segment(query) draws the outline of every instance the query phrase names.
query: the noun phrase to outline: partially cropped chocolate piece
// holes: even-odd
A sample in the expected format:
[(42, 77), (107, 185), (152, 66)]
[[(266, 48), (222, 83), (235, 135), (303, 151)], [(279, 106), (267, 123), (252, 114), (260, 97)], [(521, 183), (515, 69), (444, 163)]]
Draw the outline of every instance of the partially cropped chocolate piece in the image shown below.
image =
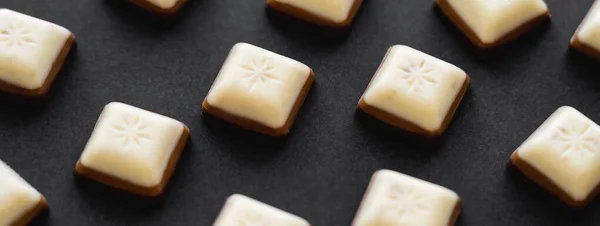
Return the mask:
[(390, 170), (380, 170), (374, 174), (365, 194), (359, 209), (353, 222), (352, 226), (419, 226), (453, 226), (461, 211), (461, 201), (459, 196), (453, 191), (438, 185), (416, 178)]
[(74, 35), (68, 30), (58, 25), (7, 9), (0, 9), (0, 92), (4, 92), (16, 95), (30, 97), (40, 97), (46, 95), (62, 66), (68, 54), (75, 39)]
[(451, 21), (479, 48), (490, 48), (510, 41), (527, 32), (540, 23), (550, 18), (550, 14), (546, 4), (543, 0), (436, 0), (437, 4)]
[(580, 207), (585, 205), (598, 193), (600, 178), (600, 126), (572, 107), (565, 106), (558, 109), (511, 155), (510, 162), (532, 180), (561, 199), (568, 204), (574, 207)]
[(591, 8), (583, 21), (572, 38), (571, 41), (571, 47), (599, 60), (600, 60), (600, 5), (597, 0)]
[(341, 28), (350, 26), (363, 0), (282, 0), (267, 0), (268, 7), (276, 10), (296, 17), (303, 20), (317, 24), (330, 27), (341, 27)]
[(19, 226), (26, 225), (43, 211), (47, 208), (46, 199), (34, 188), (29, 184), (16, 172), (0, 159), (0, 225), (12, 225)]
[(138, 5), (143, 8), (150, 11), (157, 13), (169, 15), (178, 13), (179, 11), (182, 7), (188, 0), (128, 0), (131, 2)]

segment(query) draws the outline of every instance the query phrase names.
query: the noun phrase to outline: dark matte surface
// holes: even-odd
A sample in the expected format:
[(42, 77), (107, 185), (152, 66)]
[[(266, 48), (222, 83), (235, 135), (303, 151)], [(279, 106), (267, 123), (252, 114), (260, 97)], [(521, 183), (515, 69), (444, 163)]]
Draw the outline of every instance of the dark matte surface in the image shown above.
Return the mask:
[[(59, 77), (46, 104), (32, 108), (4, 101), (0, 111), (0, 157), (11, 165), (47, 197), (51, 210), (45, 218), (37, 220), (35, 225), (67, 226), (72, 225), (211, 225), (227, 196), (237, 191), (303, 217), (316, 226), (341, 226), (350, 224), (372, 173), (381, 168), (392, 169), (446, 186), (461, 195), (464, 209), (457, 224), (461, 226), (504, 225), (516, 226), (545, 225), (600, 225), (600, 201), (596, 200), (586, 209), (575, 212), (507, 166), (511, 152), (560, 105), (574, 106), (595, 121), (600, 121), (600, 64), (575, 54), (567, 54), (569, 39), (591, 5), (593, 0), (548, 0), (554, 20), (489, 57), (480, 57), (453, 26), (433, 8), (433, 0), (372, 0), (365, 3), (350, 32), (342, 38), (327, 37), (316, 29), (267, 14), (263, 0), (193, 0), (173, 21), (165, 22), (121, 0), (1, 0), (0, 5), (63, 25), (75, 33), (78, 44)], [(74, 166), (103, 106), (112, 101), (120, 101), (171, 116), (186, 123), (191, 128), (191, 139), (163, 199), (158, 201), (143, 200), (74, 178)], [(455, 64), (468, 72), (472, 79), (471, 90), (465, 98), (446, 134), (444, 142), (434, 148), (409, 142), (396, 131), (355, 115), (356, 104), (389, 46), (395, 44), (406, 44)], [(302, 61), (316, 70), (316, 82), (289, 136), (283, 140), (262, 139), (215, 121), (201, 118), (201, 103), (230, 48), (239, 41), (249, 42)]]

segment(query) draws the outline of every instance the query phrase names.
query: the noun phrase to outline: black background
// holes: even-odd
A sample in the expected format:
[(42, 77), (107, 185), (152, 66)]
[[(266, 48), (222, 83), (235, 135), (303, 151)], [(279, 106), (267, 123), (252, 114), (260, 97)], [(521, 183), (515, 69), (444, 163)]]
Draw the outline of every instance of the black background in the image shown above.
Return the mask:
[[(227, 197), (234, 193), (242, 193), (305, 218), (315, 226), (350, 225), (371, 175), (378, 169), (392, 169), (448, 187), (461, 195), (464, 209), (456, 225), (465, 226), (500, 225), (598, 225), (600, 221), (600, 200), (582, 210), (574, 211), (507, 166), (510, 154), (523, 141), (555, 110), (562, 105), (571, 105), (596, 121), (600, 121), (600, 85), (598, 63), (568, 51), (569, 40), (591, 5), (593, 0), (547, 0), (553, 19), (495, 53), (481, 56), (433, 6), (433, 0), (370, 0), (364, 4), (349, 33), (337, 38), (311, 26), (267, 13), (264, 0), (194, 0), (174, 19), (164, 20), (121, 0), (0, 0), (0, 7), (12, 9), (59, 24), (74, 32), (78, 43), (53, 87), (51, 96), (44, 104), (32, 106), (3, 100), (0, 110), (0, 157), (47, 197), (51, 213), (35, 221), (35, 225), (211, 225)], [(191, 138), (163, 199), (145, 200), (76, 178), (73, 174), (75, 164), (103, 107), (111, 101), (120, 101), (172, 117), (185, 123), (191, 128)], [(390, 45), (405, 44), (459, 66), (471, 76), (472, 84), (441, 144), (433, 147), (412, 142), (396, 131), (355, 114), (355, 105)], [(231, 47), (242, 40), (301, 61), (314, 69), (317, 79), (289, 137), (282, 140), (267, 139), (201, 116), (201, 103)]]

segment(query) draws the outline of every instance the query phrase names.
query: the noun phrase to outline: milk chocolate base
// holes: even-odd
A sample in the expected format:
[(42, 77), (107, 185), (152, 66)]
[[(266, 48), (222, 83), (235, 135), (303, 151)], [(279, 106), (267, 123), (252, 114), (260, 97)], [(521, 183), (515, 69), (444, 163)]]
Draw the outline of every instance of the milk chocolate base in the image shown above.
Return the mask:
[(44, 210), (46, 210), (48, 206), (47, 203), (46, 199), (42, 196), (40, 199), (39, 203), (32, 209), (16, 220), (11, 226), (25, 226), (28, 224), (35, 218)]
[(600, 191), (600, 185), (597, 186), (585, 200), (576, 200), (569, 195), (558, 186), (550, 179), (539, 171), (534, 167), (525, 161), (520, 158), (516, 150), (511, 156), (510, 160), (510, 164), (517, 168), (526, 176), (531, 180), (535, 182), (539, 185), (569, 205), (575, 208), (581, 208), (586, 206)]
[(571, 48), (576, 50), (584, 54), (597, 60), (600, 60), (600, 50), (598, 50), (588, 45), (581, 42), (578, 38), (578, 32), (577, 32), (572, 39), (570, 44)]
[(182, 7), (188, 0), (179, 0), (173, 7), (169, 8), (161, 8), (151, 3), (146, 0), (128, 0), (131, 2), (149, 11), (165, 15), (173, 15), (179, 12), (179, 11)]
[(300, 8), (290, 5), (278, 2), (274, 0), (267, 0), (267, 7), (286, 14), (291, 15), (298, 18), (308, 22), (323, 26), (337, 28), (345, 28), (350, 26), (360, 7), (363, 1), (364, 0), (355, 0), (346, 19), (341, 22), (335, 22), (325, 18), (319, 16)]
[[(448, 221), (448, 226), (454, 226), (456, 221), (457, 221), (458, 217), (462, 210), (461, 199), (459, 198), (455, 205), (454, 209)], [(361, 206), (357, 212), (356, 216), (357, 216), (361, 213), (366, 196), (368, 195), (372, 188), (372, 185), (375, 180), (377, 176), (374, 176), (371, 180), (367, 189), (365, 193), (365, 196), (361, 202)], [(352, 222), (352, 226), (356, 225), (356, 222)]]
[(461, 31), (474, 45), (481, 49), (490, 49), (506, 43), (518, 38), (520, 36), (532, 29), (534, 27), (551, 18), (549, 11), (541, 15), (520, 26), (492, 43), (484, 43), (457, 13), (450, 5), (447, 0), (436, 0), (436, 4), (444, 13)]
[(0, 92), (4, 92), (10, 94), (31, 98), (45, 97), (48, 93), (52, 84), (56, 78), (73, 45), (76, 37), (72, 34), (71, 35), (64, 44), (63, 48), (55, 60), (53, 65), (45, 81), (41, 87), (33, 90), (21, 88), (5, 82), (0, 81)]
[[(434, 131), (427, 130), (407, 120), (400, 118), (389, 113), (372, 106), (371, 106), (364, 101), (364, 93), (359, 102), (357, 108), (377, 119), (383, 122), (415, 134), (427, 136), (429, 138), (439, 138), (449, 125), (469, 86), (470, 82), (469, 76), (466, 76), (465, 80), (453, 103), (445, 117), (440, 128)], [(381, 66), (388, 56), (391, 47), (386, 54), (376, 73), (378, 72)], [(373, 76), (366, 90), (368, 90), (371, 85), (375, 76)]]
[(282, 127), (278, 128), (272, 128), (264, 125), (256, 121), (243, 117), (232, 114), (218, 108), (210, 105), (206, 99), (203, 101), (202, 108), (202, 113), (224, 120), (250, 130), (271, 136), (284, 136), (288, 134), (296, 118), (298, 113), (306, 98), (314, 80), (314, 74), (312, 69), (294, 105), (286, 122)]
[(160, 183), (151, 187), (143, 187), (121, 179), (87, 167), (81, 163), (81, 160), (78, 161), (76, 167), (76, 173), (81, 176), (86, 177), (90, 179), (116, 188), (130, 192), (144, 196), (155, 197), (162, 194), (175, 169), (189, 137), (189, 128), (184, 125), (184, 130), (178, 143), (172, 153)]

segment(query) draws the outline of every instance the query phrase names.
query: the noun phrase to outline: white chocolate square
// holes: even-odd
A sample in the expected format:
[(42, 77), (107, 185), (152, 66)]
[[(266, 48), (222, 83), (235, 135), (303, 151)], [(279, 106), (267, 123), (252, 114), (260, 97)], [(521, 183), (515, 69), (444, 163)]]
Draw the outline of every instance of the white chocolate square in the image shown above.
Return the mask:
[(232, 49), (227, 59), (221, 69), (206, 98), (208, 104), (230, 114), (252, 120), (271, 128), (280, 128), (285, 125), (300, 94), (311, 73), (311, 69), (307, 66), (292, 59), (246, 43), (238, 43)]
[(143, 187), (150, 187), (158, 185), (162, 179), (170, 158), (180, 140), (185, 128), (184, 124), (171, 118), (125, 104), (114, 102), (106, 105), (82, 154), (80, 161), (86, 167)]
[(174, 7), (180, 0), (144, 0), (160, 8), (165, 9), (169, 9)]
[(70, 36), (71, 32), (64, 28), (55, 24), (13, 11), (6, 9), (0, 9), (0, 81), (25, 89), (32, 90), (42, 87), (54, 65), (55, 61), (59, 55)]
[(293, 226), (310, 226), (310, 224), (305, 220), (299, 217), (245, 196), (237, 194), (234, 194), (228, 198), (220, 214), (213, 225), (214, 226)]
[(454, 192), (441, 186), (396, 172), (389, 170), (380, 170), (374, 174), (367, 191), (364, 197), (359, 210), (353, 222), (352, 226), (367, 226), (418, 225), (445, 226), (450, 225), (452, 216), (460, 202), (459, 196)]
[(364, 94), (363, 99), (368, 105), (410, 122), (428, 131), (436, 131), (441, 127), (448, 113), (460, 91), (467, 77), (466, 73), (459, 68), (453, 65), (406, 46), (397, 45), (391, 48)]
[(547, 4), (542, 0), (447, 0), (448, 3), (467, 25), (483, 43), (494, 43), (498, 41), (503, 37), (523, 25), (548, 12)]
[(596, 1), (579, 27), (578, 31), (573, 38), (577, 38), (580, 42), (597, 50), (600, 50), (600, 4)]
[(0, 159), (0, 225), (11, 225), (26, 214), (35, 208), (40, 202), (42, 198), (42, 195), (22, 178), (12, 169)]
[(563, 191), (577, 201), (584, 201), (596, 187), (600, 181), (600, 127), (594, 122), (572, 107), (564, 106), (555, 111), (516, 151), (520, 159), (526, 162), (548, 178)]
[(348, 19), (351, 10), (356, 0), (273, 0), (276, 2), (286, 4), (305, 11), (325, 19), (332, 21), (336, 23), (341, 23)]

